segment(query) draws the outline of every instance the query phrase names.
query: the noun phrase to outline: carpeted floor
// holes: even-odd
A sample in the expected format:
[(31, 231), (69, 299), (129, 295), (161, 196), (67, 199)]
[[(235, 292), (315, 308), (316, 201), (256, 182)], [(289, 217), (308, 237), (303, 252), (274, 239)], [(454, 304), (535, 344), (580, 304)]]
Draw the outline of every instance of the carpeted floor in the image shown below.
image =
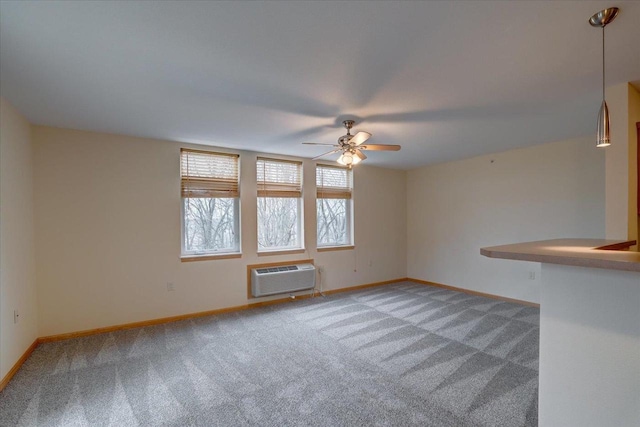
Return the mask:
[(0, 396), (0, 426), (305, 426), (536, 426), (537, 410), (539, 313), (538, 309), (412, 283), (397, 284), (220, 315), (39, 345)]

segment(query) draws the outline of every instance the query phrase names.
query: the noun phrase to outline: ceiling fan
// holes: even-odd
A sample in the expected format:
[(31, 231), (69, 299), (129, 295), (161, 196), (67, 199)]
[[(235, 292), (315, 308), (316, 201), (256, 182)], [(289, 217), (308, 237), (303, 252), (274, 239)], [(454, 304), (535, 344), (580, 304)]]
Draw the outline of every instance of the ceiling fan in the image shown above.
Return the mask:
[(312, 145), (322, 145), (336, 147), (336, 148), (313, 158), (313, 160), (338, 152), (342, 153), (338, 159), (337, 162), (350, 168), (368, 157), (362, 151), (366, 150), (377, 151), (400, 151), (401, 145), (364, 144), (372, 135), (371, 133), (360, 131), (354, 135), (349, 134), (355, 122), (352, 120), (345, 120), (342, 122), (347, 131), (347, 133), (339, 138), (337, 144), (315, 143), (304, 142), (303, 144)]

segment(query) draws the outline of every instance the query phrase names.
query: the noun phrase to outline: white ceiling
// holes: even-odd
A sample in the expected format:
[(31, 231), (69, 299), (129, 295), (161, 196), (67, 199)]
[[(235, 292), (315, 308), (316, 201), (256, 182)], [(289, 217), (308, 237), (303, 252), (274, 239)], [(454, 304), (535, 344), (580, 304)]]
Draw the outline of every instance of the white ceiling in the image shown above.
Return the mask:
[(0, 11), (0, 93), (34, 124), (124, 134), (307, 157), (322, 153), (326, 147), (302, 146), (303, 141), (333, 143), (345, 132), (337, 126), (344, 117), (356, 117), (355, 129), (374, 133), (370, 143), (403, 145), (402, 152), (372, 152), (366, 163), (403, 169), (595, 133), (595, 121), (600, 102), (601, 68), (601, 31), (586, 23), (591, 14), (616, 4), (622, 10), (616, 21), (607, 28), (607, 85), (640, 80), (640, 2), (567, 1), (541, 2), (167, 2), (1, 2)]

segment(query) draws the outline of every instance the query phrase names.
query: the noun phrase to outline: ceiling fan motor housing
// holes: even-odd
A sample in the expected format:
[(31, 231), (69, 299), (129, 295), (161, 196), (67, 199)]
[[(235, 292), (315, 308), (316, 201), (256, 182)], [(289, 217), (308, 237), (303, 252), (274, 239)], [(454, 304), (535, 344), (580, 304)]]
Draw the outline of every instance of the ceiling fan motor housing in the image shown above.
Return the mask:
[(349, 146), (350, 145), (349, 142), (353, 137), (353, 135), (351, 135), (348, 133), (345, 135), (341, 136), (338, 140), (338, 142), (341, 147)]
[(350, 145), (349, 140), (354, 136), (350, 134), (350, 131), (353, 126), (355, 122), (352, 120), (344, 120), (343, 123), (344, 127), (347, 129), (347, 133), (339, 138), (338, 140), (338, 144), (343, 148)]

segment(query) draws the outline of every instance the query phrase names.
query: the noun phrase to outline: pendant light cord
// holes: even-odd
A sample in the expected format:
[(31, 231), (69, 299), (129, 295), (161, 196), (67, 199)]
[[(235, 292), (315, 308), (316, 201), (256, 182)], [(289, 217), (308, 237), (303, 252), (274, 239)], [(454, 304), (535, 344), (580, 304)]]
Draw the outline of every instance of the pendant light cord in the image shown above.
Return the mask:
[(602, 40), (603, 38), (602, 47), (602, 57), (603, 59), (602, 64), (603, 75), (602, 88), (602, 94), (603, 102), (605, 99), (605, 27), (603, 24), (602, 29)]

